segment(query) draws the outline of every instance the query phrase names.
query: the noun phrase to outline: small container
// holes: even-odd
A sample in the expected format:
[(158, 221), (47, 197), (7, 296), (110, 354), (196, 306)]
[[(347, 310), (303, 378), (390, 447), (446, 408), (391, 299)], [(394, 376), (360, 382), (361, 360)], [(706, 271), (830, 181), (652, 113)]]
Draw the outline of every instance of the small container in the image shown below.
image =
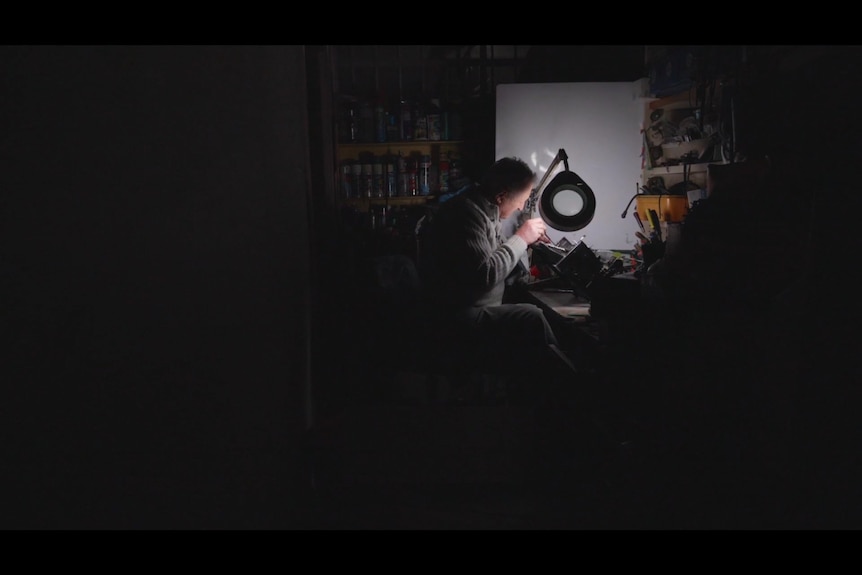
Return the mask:
[(419, 191), (418, 186), (418, 177), (417, 173), (418, 167), (416, 158), (408, 158), (407, 161), (406, 184), (406, 196), (417, 196)]
[(441, 154), (439, 165), (439, 179), (438, 188), (440, 193), (444, 194), (449, 192), (449, 170), (450, 166), (448, 156), (448, 154)]
[(428, 129), (427, 116), (425, 110), (422, 106), (418, 105), (414, 107), (413, 118), (413, 140), (418, 141), (428, 141)]
[(375, 141), (379, 143), (385, 143), (387, 140), (387, 120), (385, 107), (382, 102), (377, 102), (375, 106), (374, 113), (375, 137)]
[(397, 181), (397, 196), (408, 196), (409, 183), (408, 179), (407, 162), (407, 158), (403, 155), (399, 153), (396, 159)]
[(360, 197), (363, 198), (372, 198), (373, 182), (373, 162), (369, 159), (365, 159), (361, 164), (361, 176), (359, 185)]
[(392, 156), (386, 156), (385, 167), (384, 197), (393, 197), (397, 196), (397, 159)]
[(386, 119), (387, 123), (386, 132), (386, 140), (390, 142), (394, 142), (400, 139), (399, 115), (398, 112), (386, 112)]
[(400, 141), (412, 141), (414, 132), (413, 113), (412, 107), (410, 103), (406, 101), (400, 101)]
[(426, 116), (428, 139), (432, 141), (438, 141), (442, 139), (442, 131), (443, 133), (441, 110), (438, 99), (432, 99)]
[(343, 103), (342, 120), (340, 135), (341, 141), (347, 143), (354, 143), (358, 141), (359, 133), (359, 116), (358, 103), (352, 99), (348, 99)]
[(372, 165), (372, 197), (379, 198), (384, 197), (384, 166), (382, 158), (376, 158)]
[(370, 102), (366, 101), (362, 101), (359, 105), (359, 127), (358, 142), (367, 143), (373, 142), (375, 139), (374, 112), (374, 108)]
[(687, 191), (688, 206), (689, 208), (693, 207), (694, 203), (703, 200), (707, 198), (707, 190), (704, 188), (699, 188)]
[(708, 147), (710, 140), (709, 138), (703, 138), (688, 141), (663, 143), (661, 146), (662, 156), (666, 162), (668, 161), (679, 160), (684, 157), (698, 159), (704, 154)]
[(449, 155), (449, 191), (456, 191), (456, 186), (458, 186), (458, 181), (461, 177), (461, 163), (460, 159), (457, 155), (450, 152)]
[(426, 154), (421, 156), (418, 166), (418, 194), (422, 196), (430, 195), (431, 191), (431, 156)]
[(362, 164), (358, 161), (352, 161), (350, 162), (352, 174), (351, 182), (352, 186), (352, 198), (358, 198), (362, 197)]
[(354, 162), (351, 160), (346, 160), (342, 162), (341, 169), (341, 181), (342, 197), (347, 198), (352, 198), (356, 197), (356, 187), (354, 179), (354, 172), (353, 174)]

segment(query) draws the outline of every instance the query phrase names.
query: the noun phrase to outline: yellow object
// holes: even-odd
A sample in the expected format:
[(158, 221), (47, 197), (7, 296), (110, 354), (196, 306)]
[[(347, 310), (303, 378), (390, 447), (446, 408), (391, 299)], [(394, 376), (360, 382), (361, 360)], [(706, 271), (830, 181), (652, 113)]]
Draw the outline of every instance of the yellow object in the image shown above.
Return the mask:
[(659, 222), (681, 222), (688, 211), (688, 198), (684, 195), (663, 195), (641, 194), (636, 197), (636, 208), (639, 215), (645, 226), (649, 230), (649, 217), (648, 210), (652, 209), (656, 211), (659, 217)]

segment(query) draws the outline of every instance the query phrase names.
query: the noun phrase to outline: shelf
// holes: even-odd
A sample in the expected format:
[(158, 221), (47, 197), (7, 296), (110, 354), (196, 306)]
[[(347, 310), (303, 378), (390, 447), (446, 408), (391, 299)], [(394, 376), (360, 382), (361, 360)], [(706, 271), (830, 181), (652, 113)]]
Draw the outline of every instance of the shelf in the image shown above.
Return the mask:
[(661, 166), (643, 170), (644, 176), (648, 178), (649, 177), (659, 176), (669, 174), (683, 174), (683, 169), (686, 165), (689, 173), (698, 173), (707, 172), (709, 164), (719, 164), (723, 162), (715, 161), (712, 162), (706, 162), (687, 164), (680, 164), (665, 166)]
[(383, 150), (400, 150), (408, 153), (414, 151), (422, 151), (434, 146), (449, 147), (455, 147), (463, 145), (464, 141), (442, 140), (428, 140), (426, 141), (381, 142), (354, 143), (339, 143), (338, 147), (341, 154), (346, 156), (352, 153), (357, 153), (365, 151)]
[(423, 196), (402, 196), (387, 198), (350, 198), (344, 201), (347, 205), (359, 206), (378, 205), (408, 206), (409, 205), (421, 205), (431, 200), (435, 199), (436, 195), (427, 195)]
[(693, 102), (693, 89), (689, 88), (675, 94), (662, 97), (651, 100), (648, 104), (649, 110), (655, 110), (660, 108), (669, 110), (676, 109), (685, 109), (698, 107)]

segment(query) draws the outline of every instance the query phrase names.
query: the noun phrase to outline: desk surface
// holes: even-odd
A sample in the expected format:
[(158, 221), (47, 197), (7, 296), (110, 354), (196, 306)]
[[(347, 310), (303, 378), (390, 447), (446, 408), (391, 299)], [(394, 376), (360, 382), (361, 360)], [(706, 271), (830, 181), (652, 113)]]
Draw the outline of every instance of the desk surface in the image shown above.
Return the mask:
[(537, 300), (539, 304), (565, 319), (577, 322), (586, 322), (590, 321), (590, 302), (579, 297), (571, 292), (558, 290), (547, 290), (537, 289), (529, 291), (530, 295)]

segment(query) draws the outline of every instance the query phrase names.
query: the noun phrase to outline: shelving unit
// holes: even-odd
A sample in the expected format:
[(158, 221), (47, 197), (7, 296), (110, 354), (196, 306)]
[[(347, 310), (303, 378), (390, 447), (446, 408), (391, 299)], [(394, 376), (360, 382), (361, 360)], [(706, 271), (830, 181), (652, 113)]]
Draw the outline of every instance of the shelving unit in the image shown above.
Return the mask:
[(657, 177), (661, 177), (665, 180), (665, 184), (669, 187), (677, 183), (681, 182), (686, 172), (687, 172), (691, 181), (702, 186), (706, 185), (706, 176), (708, 172), (708, 165), (715, 163), (725, 163), (722, 161), (712, 161), (708, 162), (693, 163), (685, 165), (679, 164), (644, 169), (642, 172), (644, 182), (648, 182), (650, 178)]
[(464, 142), (460, 140), (457, 141), (429, 140), (427, 141), (381, 142), (357, 143), (343, 143), (338, 145), (340, 159), (356, 159), (362, 151), (366, 151), (391, 154), (400, 151), (407, 154), (412, 153), (431, 153), (436, 149), (440, 151), (454, 150), (459, 151)]
[[(344, 190), (342, 197), (344, 204), (366, 212), (372, 206), (384, 205), (405, 206), (420, 205), (441, 195), (441, 165), (446, 167), (448, 180), (450, 162), (458, 163), (464, 145), (464, 141), (440, 140), (422, 141), (391, 142), (375, 143), (346, 143), (337, 145), (336, 161), (340, 167), (338, 177), (340, 189)], [(428, 192), (422, 195), (418, 189), (413, 193), (405, 189), (395, 165), (395, 195), (390, 195), (390, 190), (385, 185), (382, 194), (367, 190), (363, 193), (356, 189), (355, 173), (348, 185), (343, 181), (350, 165), (360, 161), (365, 153), (372, 158), (384, 158), (388, 163), (399, 156), (405, 160), (417, 161), (423, 156), (429, 156), (432, 167), (432, 178)], [(440, 162), (445, 158), (446, 163)]]
[[(489, 139), (476, 110), (494, 110), (486, 104), (493, 96), (496, 83), (515, 81), (529, 51), (530, 46), (434, 45), (346, 45), (332, 47), (330, 54), (333, 77), (333, 153), (336, 205), (365, 212), (379, 205), (414, 207), (440, 196), (441, 159), (450, 159), (454, 162), (453, 178), (476, 176), (464, 171), (480, 163), (476, 161), (479, 151), (493, 148), (493, 139)], [(425, 195), (412, 195), (409, 190), (397, 189), (395, 197), (382, 198), (345, 184), (344, 163), (357, 162), (364, 156), (383, 157), (384, 163), (399, 154), (405, 157), (429, 155), (434, 177)], [(435, 104), (441, 115), (440, 139), (433, 139), (430, 123), (427, 129), (428, 139), (412, 139), (404, 135), (403, 115), (406, 105), (413, 122)]]
[[(692, 87), (681, 92), (664, 97), (650, 100), (644, 106), (643, 126), (644, 134), (644, 164), (641, 184), (652, 190), (659, 178), (664, 190), (669, 190), (677, 186), (683, 188), (680, 192), (685, 193), (687, 187), (707, 189), (710, 164), (727, 164), (722, 143), (722, 129), (720, 115), (720, 90), (707, 102), (697, 101)], [(679, 155), (669, 155), (673, 149), (668, 143), (672, 136), (683, 136), (686, 131), (686, 127), (697, 134), (697, 138), (675, 143), (680, 149)], [(682, 152), (692, 154), (687, 157)]]

